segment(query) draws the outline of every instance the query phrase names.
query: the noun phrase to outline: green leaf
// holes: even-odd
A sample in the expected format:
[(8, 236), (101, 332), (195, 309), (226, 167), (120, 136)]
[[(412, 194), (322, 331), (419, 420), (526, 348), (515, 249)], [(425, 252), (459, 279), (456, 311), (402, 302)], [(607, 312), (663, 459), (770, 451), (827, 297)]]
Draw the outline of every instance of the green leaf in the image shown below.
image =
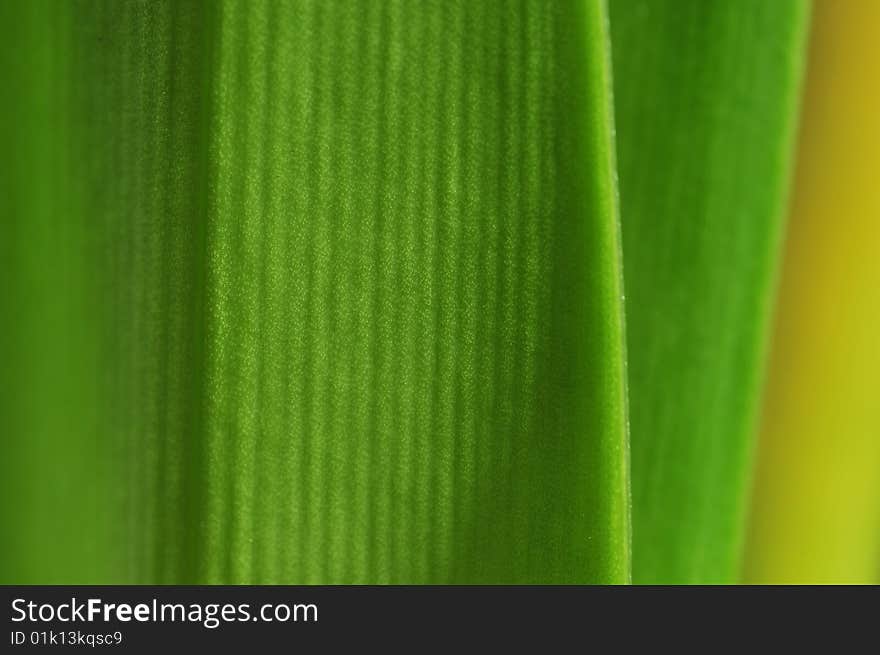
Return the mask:
[(627, 340), (632, 450), (633, 531), (633, 580), (638, 583), (729, 583), (738, 579), (756, 418), (795, 129), (808, 10), (808, 4), (799, 0), (654, 0), (610, 0), (627, 315)]
[(4, 526), (13, 526), (0, 563), (3, 582), (626, 582), (629, 578), (628, 486), (621, 284), (611, 121), (609, 53), (603, 4), (527, 1), (514, 6), (503, 2), (5, 3), (3, 66), (16, 82), (2, 106), (4, 144), (24, 157), (4, 164), (12, 180), (0, 236), (15, 276), (7, 279), (3, 383), (15, 391), (3, 407)]

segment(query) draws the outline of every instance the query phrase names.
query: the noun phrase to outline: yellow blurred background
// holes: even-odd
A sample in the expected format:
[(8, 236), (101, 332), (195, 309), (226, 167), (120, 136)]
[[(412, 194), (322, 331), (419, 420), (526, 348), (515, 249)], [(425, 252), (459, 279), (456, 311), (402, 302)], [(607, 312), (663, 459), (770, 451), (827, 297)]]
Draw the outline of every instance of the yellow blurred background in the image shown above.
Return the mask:
[(812, 28), (796, 172), (779, 291), (753, 497), (752, 516), (745, 563), (746, 583), (874, 583), (880, 581), (880, 0), (817, 0), (813, 6)]

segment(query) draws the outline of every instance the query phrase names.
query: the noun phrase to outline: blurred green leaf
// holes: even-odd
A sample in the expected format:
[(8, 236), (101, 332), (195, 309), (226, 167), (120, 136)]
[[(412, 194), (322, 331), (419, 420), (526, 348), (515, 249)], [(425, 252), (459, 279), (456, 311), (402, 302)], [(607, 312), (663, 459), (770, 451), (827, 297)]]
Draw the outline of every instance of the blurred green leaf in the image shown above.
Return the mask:
[(632, 457), (633, 530), (633, 578), (635, 583), (730, 583), (738, 580), (759, 395), (762, 382), (768, 328), (792, 156), (809, 4), (800, 0), (610, 0), (625, 278)]

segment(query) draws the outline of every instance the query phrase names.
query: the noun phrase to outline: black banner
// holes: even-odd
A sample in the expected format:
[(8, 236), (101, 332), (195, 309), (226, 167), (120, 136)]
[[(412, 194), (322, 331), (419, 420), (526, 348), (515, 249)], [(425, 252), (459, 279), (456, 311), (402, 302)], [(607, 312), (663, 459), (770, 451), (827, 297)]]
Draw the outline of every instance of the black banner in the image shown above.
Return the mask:
[(709, 633), (711, 642), (767, 645), (768, 634), (775, 634), (786, 643), (789, 636), (806, 636), (839, 620), (843, 636), (854, 637), (862, 628), (874, 633), (878, 588), (869, 588), (868, 599), (857, 588), (816, 590), (803, 588), (512, 587), (363, 587), (290, 586), (194, 587), (118, 586), (24, 587), (2, 586), (7, 628), (0, 651), (23, 652), (39, 648), (139, 652), (247, 649), (293, 651), (306, 646), (324, 651), (344, 646), (417, 651), (438, 647), (469, 650), (479, 644), (487, 647), (514, 646), (544, 651), (607, 652), (606, 644), (633, 645), (647, 638), (652, 644), (679, 644)]

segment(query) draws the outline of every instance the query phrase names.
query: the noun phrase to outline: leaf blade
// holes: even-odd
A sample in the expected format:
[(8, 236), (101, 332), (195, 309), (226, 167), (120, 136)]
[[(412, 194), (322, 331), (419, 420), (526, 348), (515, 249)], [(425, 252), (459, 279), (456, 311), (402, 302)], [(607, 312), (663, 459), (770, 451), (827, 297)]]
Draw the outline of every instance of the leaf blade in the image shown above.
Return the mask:
[[(76, 5), (51, 34), (27, 34), (60, 57), (72, 53), (82, 94), (62, 97), (61, 158), (82, 198), (54, 182), (46, 186), (53, 202), (73, 208), (55, 218), (90, 234), (90, 249), (65, 243), (54, 233), (19, 246), (26, 253), (65, 247), (89, 297), (56, 330), (94, 328), (95, 354), (63, 370), (81, 382), (92, 423), (58, 405), (50, 408), (59, 423), (38, 454), (23, 435), (35, 422), (44, 385), (20, 385), (28, 400), (16, 424), (15, 495), (29, 499), (20, 507), (4, 507), (11, 524), (52, 515), (52, 505), (28, 492), (39, 484), (57, 492), (90, 475), (90, 465), (76, 459), (64, 470), (61, 443), (94, 456), (96, 500), (73, 487), (65, 503), (96, 519), (105, 535), (71, 533), (41, 553), (75, 582), (624, 582), (629, 578), (628, 499), (618, 231), (614, 191), (606, 27), (600, 2), (566, 7), (531, 1), (513, 10), (500, 3), (445, 3), (416, 10), (408, 3), (220, 3), (89, 3)], [(36, 528), (4, 569), (4, 579), (48, 582), (29, 548), (42, 534)], [(11, 376), (43, 359), (41, 336), (21, 334), (26, 347)], [(94, 549), (96, 569), (58, 554), (73, 544)], [(35, 292), (49, 305), (58, 298), (56, 270)], [(23, 133), (26, 148), (45, 135), (45, 122)], [(64, 471), (57, 480), (40, 473), (47, 466)]]
[(613, 52), (627, 314), (628, 363), (632, 451), (634, 581), (638, 583), (734, 582), (737, 578), (751, 465), (752, 435), (762, 375), (763, 357), (793, 138), (808, 4), (804, 2), (638, 2), (611, 0), (610, 9)]

